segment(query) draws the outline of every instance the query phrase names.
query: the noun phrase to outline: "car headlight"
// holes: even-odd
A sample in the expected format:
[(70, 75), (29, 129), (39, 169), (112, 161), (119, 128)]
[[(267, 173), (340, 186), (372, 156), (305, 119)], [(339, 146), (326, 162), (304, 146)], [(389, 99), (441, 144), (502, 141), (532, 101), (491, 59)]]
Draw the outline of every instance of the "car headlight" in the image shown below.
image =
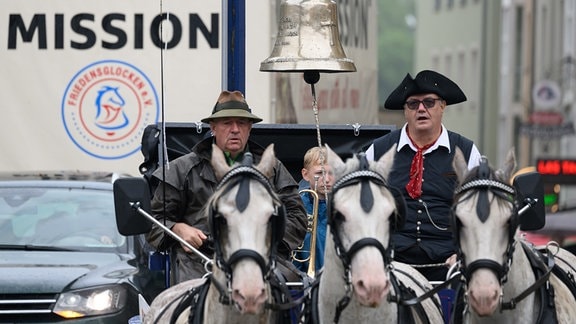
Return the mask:
[(127, 295), (126, 289), (122, 286), (104, 286), (100, 287), (73, 291), (62, 293), (59, 297), (54, 307), (53, 312), (64, 318), (75, 318), (113, 313), (119, 311), (125, 306)]

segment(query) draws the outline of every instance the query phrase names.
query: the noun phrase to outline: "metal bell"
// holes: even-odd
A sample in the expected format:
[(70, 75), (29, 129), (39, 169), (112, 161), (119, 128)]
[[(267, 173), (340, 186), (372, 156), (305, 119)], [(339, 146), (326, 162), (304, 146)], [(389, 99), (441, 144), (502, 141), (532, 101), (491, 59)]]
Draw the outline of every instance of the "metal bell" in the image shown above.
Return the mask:
[(308, 71), (323, 72), (355, 72), (356, 68), (354, 62), (346, 56), (342, 47), (339, 36), (337, 7), (335, 2), (330, 0), (285, 0), (281, 5), (279, 16), (278, 33), (273, 50), (269, 58), (260, 63), (260, 71), (275, 72), (304, 72)]

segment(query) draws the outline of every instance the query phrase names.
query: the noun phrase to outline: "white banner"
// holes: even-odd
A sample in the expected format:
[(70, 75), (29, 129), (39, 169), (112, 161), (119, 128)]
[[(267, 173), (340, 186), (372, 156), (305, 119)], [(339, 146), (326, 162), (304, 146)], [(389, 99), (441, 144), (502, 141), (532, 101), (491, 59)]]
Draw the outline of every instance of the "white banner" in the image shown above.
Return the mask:
[[(4, 106), (4, 120), (0, 135), (3, 139), (0, 169), (7, 171), (68, 169), (125, 172), (138, 176), (138, 166), (143, 160), (140, 150), (142, 131), (147, 125), (164, 119), (168, 122), (196, 122), (209, 114), (222, 88), (222, 28), (221, 1), (155, 0), (107, 0), (89, 1), (67, 0), (3, 0), (1, 9), (0, 50), (3, 66), (0, 84)], [(333, 75), (322, 74), (317, 86), (318, 101), (322, 123), (375, 123), (377, 119), (376, 2), (372, 0), (358, 1), (340, 1), (341, 33), (349, 36), (344, 44), (347, 55), (355, 61), (358, 72)], [(259, 72), (260, 63), (269, 56), (275, 37), (275, 1), (251, 0), (246, 2), (246, 97), (255, 114), (263, 118), (265, 122), (285, 122), (279, 116), (276, 93), (280, 83), (275, 82), (288, 74)], [(288, 75), (299, 82), (291, 82), (293, 109), (290, 122), (313, 123), (310, 88), (294, 74)]]

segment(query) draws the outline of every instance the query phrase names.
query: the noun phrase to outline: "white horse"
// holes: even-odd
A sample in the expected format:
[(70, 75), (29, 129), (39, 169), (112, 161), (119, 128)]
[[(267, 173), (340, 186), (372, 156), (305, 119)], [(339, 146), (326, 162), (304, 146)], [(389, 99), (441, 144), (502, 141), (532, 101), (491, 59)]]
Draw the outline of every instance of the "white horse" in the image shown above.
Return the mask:
[(219, 323), (223, 324), (238, 323), (281, 323), (279, 312), (271, 310), (274, 301), (270, 282), (274, 280), (272, 261), (275, 256), (277, 242), (281, 240), (284, 218), (282, 205), (267, 179), (272, 173), (276, 162), (272, 144), (266, 149), (259, 164), (252, 167), (252, 161), (243, 160), (242, 165), (231, 168), (226, 162), (223, 152), (213, 144), (212, 165), (220, 182), (218, 188), (208, 203), (209, 209), (209, 221), (215, 249), (213, 272), (207, 278), (190, 280), (167, 289), (155, 298), (143, 318), (143, 323)]
[(553, 274), (554, 254), (574, 260), (566, 250), (559, 253), (552, 248), (543, 256), (530, 244), (522, 239), (518, 231), (519, 225), (518, 201), (515, 189), (507, 183), (515, 167), (515, 156), (511, 149), (503, 166), (495, 172), (484, 158), (478, 167), (468, 171), (466, 162), (461, 152), (457, 150), (453, 165), (461, 185), (455, 191), (453, 228), (458, 247), (464, 283), (462, 290), (463, 297), (459, 302), (461, 309), (453, 313), (461, 318), (454, 318), (455, 323), (572, 323), (576, 317), (576, 302), (569, 288)]
[[(403, 204), (402, 196), (395, 196), (386, 182), (396, 151), (394, 147), (376, 162), (367, 160), (363, 153), (353, 157), (345, 162), (327, 146), (328, 161), (336, 178), (331, 197), (328, 219), (328, 231), (325, 250), (325, 263), (319, 279), (317, 298), (313, 296), (312, 309), (317, 305), (317, 310), (312, 311), (313, 322), (326, 323), (443, 323), (442, 313), (437, 296), (418, 301), (411, 306), (402, 304), (407, 300), (423, 295), (433, 289), (425, 277), (408, 265), (392, 261), (392, 248), (390, 244), (391, 231), (402, 222), (402, 213), (399, 204)], [(412, 289), (417, 295), (406, 295), (406, 288)]]

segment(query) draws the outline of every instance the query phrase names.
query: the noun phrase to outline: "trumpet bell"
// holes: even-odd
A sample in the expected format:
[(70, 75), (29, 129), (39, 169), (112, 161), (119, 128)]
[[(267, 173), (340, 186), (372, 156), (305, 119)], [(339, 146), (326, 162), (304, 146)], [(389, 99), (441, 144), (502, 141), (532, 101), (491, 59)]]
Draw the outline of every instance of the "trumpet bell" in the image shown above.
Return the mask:
[(269, 58), (260, 63), (260, 71), (273, 72), (304, 72), (308, 71), (327, 72), (355, 72), (356, 68), (353, 60), (347, 58), (341, 44), (339, 36), (337, 6), (333, 0), (285, 0), (281, 5), (279, 16), (278, 33), (273, 50)]

